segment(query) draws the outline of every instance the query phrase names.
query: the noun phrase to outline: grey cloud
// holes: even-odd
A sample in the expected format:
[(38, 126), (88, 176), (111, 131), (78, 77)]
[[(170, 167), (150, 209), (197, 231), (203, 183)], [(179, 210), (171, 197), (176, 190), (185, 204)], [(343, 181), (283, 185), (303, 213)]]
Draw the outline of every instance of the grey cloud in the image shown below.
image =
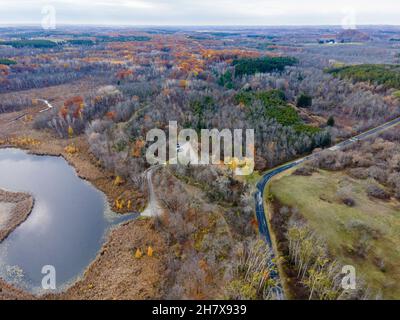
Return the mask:
[(365, 1), (357, 0), (337, 0), (333, 2), (314, 0), (221, 0), (85, 0), (0, 0), (3, 9), (0, 13), (0, 22), (9, 24), (21, 22), (40, 23), (42, 18), (41, 9), (44, 5), (53, 5), (56, 9), (58, 23), (94, 24), (155, 25), (292, 25), (340, 24), (346, 8), (353, 8), (357, 16), (357, 23), (364, 24), (399, 24), (400, 5), (398, 0)]

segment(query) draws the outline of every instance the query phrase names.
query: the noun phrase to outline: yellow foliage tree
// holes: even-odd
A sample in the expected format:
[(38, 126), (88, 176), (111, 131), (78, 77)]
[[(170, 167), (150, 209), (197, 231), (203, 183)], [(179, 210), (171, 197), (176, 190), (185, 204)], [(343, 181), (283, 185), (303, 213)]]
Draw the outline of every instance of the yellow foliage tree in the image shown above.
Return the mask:
[(66, 146), (64, 149), (65, 152), (69, 154), (74, 154), (78, 152), (78, 148), (73, 144), (69, 144), (71, 145)]
[(114, 185), (117, 186), (118, 186), (124, 183), (123, 179), (119, 176), (116, 176), (115, 180), (114, 181)]
[(236, 170), (236, 167), (237, 169), (239, 162), (238, 164), (239, 160), (238, 159), (234, 157), (230, 163), (229, 166), (232, 171)]
[(135, 255), (134, 255), (136, 259), (138, 259), (142, 257), (142, 250), (141, 252), (140, 248), (138, 248), (135, 253)]
[(180, 80), (179, 82), (179, 86), (184, 89), (186, 89), (188, 85), (188, 81), (186, 80)]
[(116, 199), (115, 202), (115, 206), (117, 210), (122, 210), (124, 206), (124, 201), (119, 199)]
[(136, 158), (140, 157), (142, 150), (145, 145), (146, 142), (143, 140), (140, 139), (135, 141), (132, 152), (132, 156)]
[(73, 128), (70, 126), (68, 128), (68, 134), (69, 138), (72, 138), (74, 134)]
[(148, 246), (147, 253), (147, 255), (151, 257), (152, 255), (153, 257), (153, 250), (151, 246)]

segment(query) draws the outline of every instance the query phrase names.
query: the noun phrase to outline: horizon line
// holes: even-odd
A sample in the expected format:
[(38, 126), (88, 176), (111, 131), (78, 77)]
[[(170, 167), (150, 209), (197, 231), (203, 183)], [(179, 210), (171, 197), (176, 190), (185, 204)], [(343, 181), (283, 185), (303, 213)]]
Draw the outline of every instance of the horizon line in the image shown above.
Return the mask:
[[(78, 26), (86, 27), (84, 26), (105, 27), (171, 27), (240, 27), (238, 28), (251, 27), (255, 28), (260, 27), (337, 27), (345, 29), (342, 25), (338, 24), (271, 24), (260, 24), (256, 25), (238, 24), (235, 25), (231, 24), (176, 24), (123, 24), (101, 23), (70, 23), (58, 23), (57, 26), (67, 27), (72, 26)], [(5, 23), (0, 22), (0, 27), (41, 27), (40, 23), (27, 22)], [(400, 27), (400, 23), (398, 24), (366, 24), (357, 24), (355, 30), (358, 27)]]

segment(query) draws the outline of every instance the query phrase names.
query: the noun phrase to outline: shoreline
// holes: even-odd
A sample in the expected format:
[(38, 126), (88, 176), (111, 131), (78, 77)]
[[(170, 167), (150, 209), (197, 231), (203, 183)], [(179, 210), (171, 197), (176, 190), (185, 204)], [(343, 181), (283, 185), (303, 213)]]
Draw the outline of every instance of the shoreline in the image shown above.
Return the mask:
[(0, 223), (0, 243), (6, 239), (11, 233), (13, 231), (26, 220), (32, 211), (34, 204), (34, 197), (27, 193), (17, 192), (8, 191), (0, 188), (0, 204), (13, 204), (12, 208), (4, 208), (3, 212), (0, 210), (5, 216), (4, 219), (4, 223)]
[[(6, 239), (13, 231), (27, 219), (32, 211), (34, 204), (34, 199), (30, 194), (19, 192), (13, 192), (0, 189), (0, 223), (0, 243)], [(0, 278), (0, 300), (29, 299), (34, 299), (34, 296), (28, 292), (10, 285)]]
[[(71, 283), (64, 291), (55, 293), (46, 293), (35, 297), (40, 300), (129, 300), (160, 299), (163, 294), (162, 286), (166, 279), (165, 275), (166, 239), (154, 230), (154, 219), (148, 218), (143, 218), (125, 222), (108, 232), (104, 243), (94, 259), (85, 269), (82, 276)], [(134, 256), (137, 249), (145, 253), (148, 245), (156, 249), (155, 254), (151, 256), (144, 254), (139, 259)]]
[[(81, 179), (87, 181), (104, 194), (110, 206), (115, 213), (123, 215), (135, 212), (141, 212), (146, 208), (148, 203), (147, 194), (147, 190), (143, 192), (136, 190), (130, 182), (119, 185), (114, 185), (114, 175), (91, 161), (93, 157), (87, 149), (87, 144), (81, 136), (73, 139), (72, 144), (79, 146), (79, 153), (75, 154), (69, 154), (64, 150), (72, 141), (63, 140), (57, 141), (61, 144), (48, 147), (41, 144), (35, 145), (22, 146), (8, 143), (4, 144), (0, 144), (0, 149), (19, 149), (24, 151), (31, 155), (61, 157), (73, 168), (77, 176)], [(126, 208), (121, 210), (116, 208), (114, 204), (114, 200), (128, 193), (135, 193), (136, 199), (132, 199), (132, 207), (129, 211)], [(50, 144), (55, 142), (57, 140), (52, 140)]]
[[(163, 257), (166, 250), (165, 241), (162, 236), (157, 234), (154, 229), (154, 219), (137, 219), (123, 223), (108, 231), (104, 243), (96, 256), (84, 270), (82, 276), (76, 279), (61, 292), (35, 295), (7, 283), (0, 277), (0, 299), (36, 299), (40, 300), (69, 299), (75, 300), (86, 299), (112, 299), (116, 296), (120, 299), (143, 299), (161, 297), (160, 285), (163, 281)], [(62, 157), (75, 171), (78, 177), (92, 184), (95, 188), (104, 193), (110, 206), (115, 213), (124, 215), (133, 211), (141, 212), (147, 204), (147, 194), (141, 195), (134, 208), (128, 211), (114, 210), (114, 198), (118, 195), (130, 194), (134, 193), (132, 185), (128, 182), (121, 186), (114, 186), (111, 174), (99, 168), (91, 162), (86, 147), (83, 155), (67, 154), (63, 145), (71, 143), (71, 141), (59, 140), (55, 149), (46, 145), (22, 146), (10, 144), (0, 144), (0, 149), (11, 148), (20, 149), (30, 154), (41, 156), (53, 156)], [(156, 248), (159, 254), (152, 257), (144, 257), (140, 259), (134, 259), (134, 251), (130, 248), (126, 249), (126, 243), (119, 239), (130, 239), (133, 244), (129, 247), (139, 248), (142, 242)], [(129, 289), (116, 287), (109, 283), (112, 275), (98, 277), (99, 274), (103, 274), (115, 269), (124, 269), (123, 274), (117, 274), (120, 283), (130, 283)], [(74, 139), (74, 143), (81, 146), (86, 144), (82, 136)], [(125, 259), (115, 257), (122, 253)], [(147, 283), (145, 288), (140, 282)], [(18, 225), (26, 221), (27, 216)], [(135, 274), (128, 275), (131, 270)], [(95, 288), (103, 288), (100, 292)], [(137, 281), (140, 277), (144, 281)], [(8, 232), (9, 235), (15, 228)], [(143, 245), (142, 250), (147, 250)], [(113, 247), (112, 251), (107, 249)]]

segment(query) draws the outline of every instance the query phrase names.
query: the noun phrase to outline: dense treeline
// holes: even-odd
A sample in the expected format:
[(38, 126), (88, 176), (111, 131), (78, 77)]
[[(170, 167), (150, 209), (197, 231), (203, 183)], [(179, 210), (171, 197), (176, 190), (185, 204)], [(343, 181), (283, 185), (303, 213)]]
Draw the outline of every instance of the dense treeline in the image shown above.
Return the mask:
[(72, 40), (67, 40), (66, 42), (72, 45), (80, 45), (87, 46), (94, 45), (95, 43), (94, 41), (87, 39), (70, 39)]
[(400, 89), (400, 66), (386, 65), (376, 65), (366, 64), (364, 65), (346, 66), (338, 68), (334, 68), (327, 70), (328, 73), (344, 78), (351, 79), (355, 81), (371, 82), (372, 83), (385, 86), (387, 88), (391, 88)]
[(14, 60), (1, 58), (0, 61), (0, 65), (5, 65), (9, 66), (10, 65), (14, 65), (18, 63)]
[(16, 48), (30, 47), (35, 48), (52, 48), (57, 46), (59, 45), (55, 42), (50, 40), (13, 40), (9, 41), (0, 41), (0, 45), (8, 45), (13, 47)]
[(145, 36), (121, 36), (123, 35), (115, 36), (109, 36), (101, 35), (96, 37), (96, 41), (101, 42), (120, 42), (143, 41), (147, 41), (151, 40), (151, 37)]
[(272, 72), (283, 71), (286, 66), (290, 66), (294, 65), (299, 62), (296, 58), (290, 57), (262, 57), (260, 58), (254, 58), (250, 59), (248, 58), (233, 60), (232, 64), (235, 68), (235, 75), (239, 76), (246, 75), (251, 75), (257, 73), (265, 73)]
[(56, 42), (51, 40), (34, 39), (30, 40), (22, 39), (23, 40), (18, 40), (0, 41), (0, 45), (4, 45), (11, 46), (15, 48), (22, 48), (26, 47), (35, 48), (52, 48), (60, 46), (64, 43), (68, 43), (74, 45), (93, 45), (97, 43), (117, 42), (146, 41), (152, 40), (151, 38), (146, 36), (97, 36), (94, 41), (89, 39), (71, 39), (69, 40)]

